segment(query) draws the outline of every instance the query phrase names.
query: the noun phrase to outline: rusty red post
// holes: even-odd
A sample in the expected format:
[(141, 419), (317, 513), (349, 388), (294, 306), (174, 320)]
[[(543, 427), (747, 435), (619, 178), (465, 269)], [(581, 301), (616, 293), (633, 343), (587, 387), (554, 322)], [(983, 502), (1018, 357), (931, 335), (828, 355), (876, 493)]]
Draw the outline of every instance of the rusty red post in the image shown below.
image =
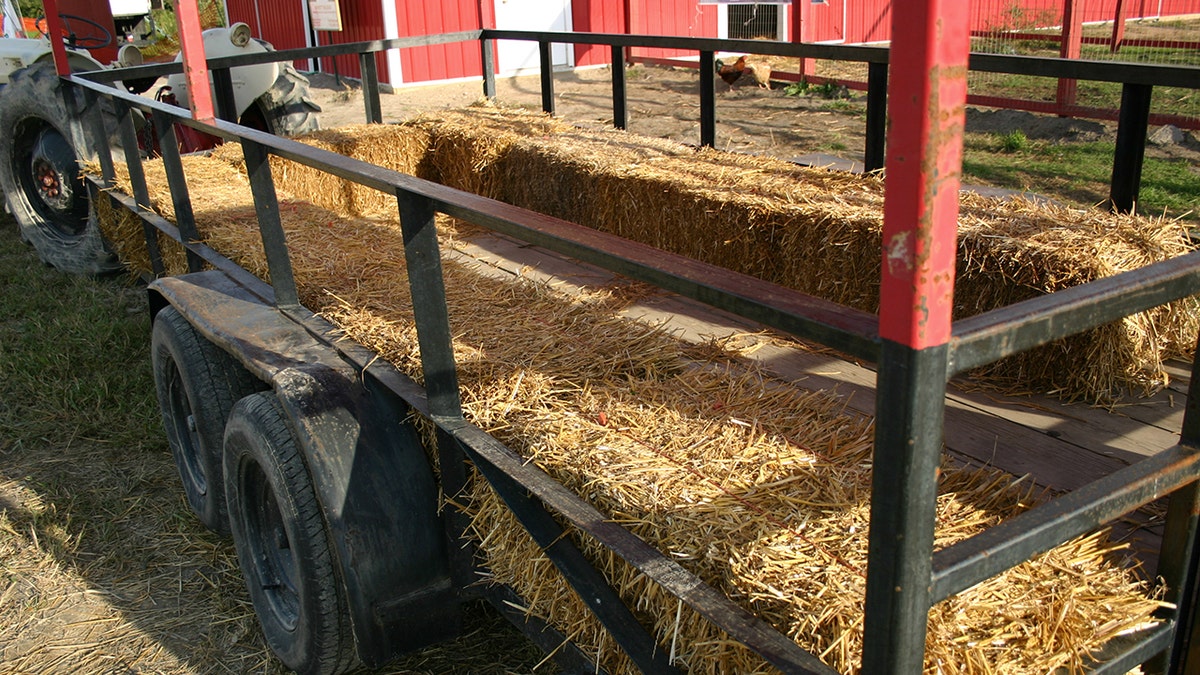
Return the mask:
[(917, 349), (943, 344), (949, 339), (954, 273), (956, 226), (962, 154), (962, 136), (965, 117), (966, 80), (969, 45), (966, 11), (952, 0), (919, 0), (898, 4), (897, 11), (909, 4), (919, 6), (924, 13), (895, 11), (889, 80), (891, 84), (888, 106), (890, 120), (886, 181), (883, 270), (880, 304), (880, 333), (883, 338)]
[[(1063, 12), (1062, 27), (1062, 38), (1060, 48), (1060, 57), (1067, 59), (1077, 59), (1081, 56), (1082, 38), (1082, 8), (1077, 5), (1078, 0), (1065, 0)], [(1077, 98), (1077, 81), (1073, 79), (1060, 78), (1058, 83), (1056, 99), (1057, 104), (1060, 108), (1075, 105)]]
[[(44, 0), (43, 9), (46, 19), (46, 33), (51, 36), (50, 43), (57, 72), (59, 76), (65, 76), (71, 73), (65, 46), (61, 36), (64, 32), (59, 15), (57, 0)], [(56, 40), (54, 36), (58, 36)]]
[(1120, 50), (1121, 44), (1124, 40), (1125, 26), (1124, 0), (1116, 0), (1113, 27), (1110, 44), (1110, 51), (1115, 54)]
[(941, 456), (948, 347), (951, 335), (957, 223), (969, 45), (969, 4), (958, 0), (898, 0), (892, 12), (888, 110), (889, 114), (879, 326), (882, 347), (877, 378), (876, 422), (862, 673), (893, 675), (920, 673), (923, 669), (927, 617), (932, 601), (932, 564), (938, 473)]
[(202, 25), (200, 19), (197, 0), (176, 0), (175, 8), (185, 76), (188, 84), (188, 98), (193, 116), (197, 120), (211, 122), (215, 120), (214, 105), (202, 36)]

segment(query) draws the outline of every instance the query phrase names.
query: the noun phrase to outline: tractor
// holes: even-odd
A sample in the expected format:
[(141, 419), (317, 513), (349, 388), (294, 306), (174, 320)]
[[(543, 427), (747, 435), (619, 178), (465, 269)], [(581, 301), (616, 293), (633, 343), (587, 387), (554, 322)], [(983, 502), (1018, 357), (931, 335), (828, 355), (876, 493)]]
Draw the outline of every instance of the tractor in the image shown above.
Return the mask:
[[(100, 275), (121, 270), (121, 264), (105, 242), (96, 225), (79, 172), (80, 162), (94, 159), (95, 144), (84, 124), (89, 103), (64, 95), (54, 63), (48, 25), (43, 16), (35, 22), (40, 37), (0, 37), (0, 147), (0, 185), (7, 209), (19, 226), (22, 238), (35, 248), (43, 262), (68, 273)], [(138, 27), (150, 26), (146, 0), (111, 0), (111, 4), (84, 0), (59, 1), (62, 36), (73, 72), (142, 64), (143, 56), (137, 45), (148, 35)], [(293, 135), (317, 130), (319, 107), (308, 98), (308, 79), (285, 62), (236, 67), (232, 72), (237, 119), (241, 124), (280, 135)], [(252, 37), (249, 27), (241, 23), (228, 27), (207, 29), (203, 34), (205, 53), (212, 58), (272, 50), (272, 46)], [(188, 101), (186, 79), (180, 74), (168, 77), (163, 85), (156, 79), (117, 83), (135, 94), (159, 85), (157, 99), (187, 107)], [(202, 150), (215, 139), (184, 134), (182, 151)], [(153, 153), (158, 143), (144, 124), (139, 152)], [(120, 149), (115, 123), (106, 125), (109, 147)], [(3, 0), (8, 21), (20, 21), (9, 0)], [(112, 111), (103, 111), (111, 122), (116, 120)]]

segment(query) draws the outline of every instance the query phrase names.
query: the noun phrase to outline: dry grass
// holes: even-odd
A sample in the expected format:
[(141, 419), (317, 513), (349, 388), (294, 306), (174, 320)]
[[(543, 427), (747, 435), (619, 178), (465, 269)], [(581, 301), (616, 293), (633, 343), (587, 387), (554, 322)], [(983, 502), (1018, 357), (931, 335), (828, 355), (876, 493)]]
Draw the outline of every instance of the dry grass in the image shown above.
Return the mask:
[[(799, 390), (728, 356), (713, 344), (696, 353), (664, 329), (619, 318), (626, 296), (602, 288), (565, 295), (542, 283), (492, 280), (449, 258), (443, 262), (465, 410), (471, 420), (550, 473), (559, 481), (842, 671), (856, 671), (861, 643), (861, 601), (864, 582), (872, 428), (870, 422), (843, 411), (839, 400), (825, 393)], [(1060, 666), (1075, 671), (1090, 647), (1145, 620), (1158, 605), (1100, 535), (1073, 542), (941, 604), (930, 616), (927, 666), (966, 672), (1043, 673)], [(333, 213), (285, 196), (281, 206), (303, 302), (414, 377), (421, 377), (401, 240), (394, 223)], [(546, 617), (616, 673), (629, 670), (624, 658), (481, 479), (475, 479), (468, 494), (449, 497), (472, 517), (472, 529), (496, 581), (512, 585), (529, 602), (528, 611)], [(580, 545), (680, 663), (692, 672), (763, 672), (766, 666), (593, 541), (582, 539)], [(1034, 498), (1010, 476), (945, 466), (938, 505), (938, 545), (956, 541), (1027, 508)], [(205, 241), (263, 277), (265, 262), (253, 223), (249, 193), (211, 196), (200, 190), (192, 196)], [(481, 185), (503, 183), (506, 156), (495, 156), (462, 174)], [(693, 176), (738, 175), (748, 166), (719, 167), (714, 154), (701, 154)], [(654, 165), (677, 150), (632, 145), (622, 149)], [(197, 159), (191, 175), (202, 179), (208, 165), (224, 184), (228, 164)], [(873, 198), (869, 187), (836, 198), (845, 209)], [(147, 166), (153, 194), (166, 194), (161, 168)], [(723, 204), (762, 197), (737, 188), (725, 188)], [(136, 241), (142, 233), (109, 224), (109, 238)], [(764, 171), (755, 183), (765, 189), (784, 179)], [(590, 199), (563, 184), (560, 199)], [(521, 138), (504, 138), (500, 144), (525, 145)], [(727, 246), (757, 251), (741, 241)], [(752, 239), (764, 228), (746, 227)]]

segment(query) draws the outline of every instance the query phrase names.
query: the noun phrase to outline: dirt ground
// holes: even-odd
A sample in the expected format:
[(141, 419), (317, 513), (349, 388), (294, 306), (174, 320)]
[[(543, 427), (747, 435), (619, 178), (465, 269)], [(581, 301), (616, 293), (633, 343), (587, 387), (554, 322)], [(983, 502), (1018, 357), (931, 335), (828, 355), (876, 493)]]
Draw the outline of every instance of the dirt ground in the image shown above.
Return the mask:
[[(778, 81), (768, 90), (746, 82), (731, 87), (716, 80), (716, 148), (791, 160), (816, 153), (858, 161), (863, 156), (865, 132), (865, 92), (843, 91), (843, 98), (829, 99), (816, 95), (788, 96)], [(690, 144), (699, 144), (699, 80), (693, 68), (637, 65), (627, 68), (628, 131)], [(967, 132), (1004, 133), (1020, 129), (1032, 140), (1079, 142), (1116, 138), (1116, 123), (1040, 115), (1020, 111), (968, 108)], [(581, 126), (612, 124), (611, 73), (607, 67), (554, 73), (555, 114)], [(405, 86), (380, 96), (384, 122), (398, 122), (421, 113), (476, 105), (484, 101), (481, 80), (446, 84)], [(364, 122), (363, 92), (355, 81), (318, 73), (310, 75), (312, 98), (322, 106), (321, 124), (326, 128)], [(497, 79), (497, 101), (501, 105), (541, 110), (540, 80), (536, 76)], [(1188, 132), (1183, 143), (1163, 146), (1147, 145), (1147, 156), (1184, 159), (1200, 167), (1200, 133)]]

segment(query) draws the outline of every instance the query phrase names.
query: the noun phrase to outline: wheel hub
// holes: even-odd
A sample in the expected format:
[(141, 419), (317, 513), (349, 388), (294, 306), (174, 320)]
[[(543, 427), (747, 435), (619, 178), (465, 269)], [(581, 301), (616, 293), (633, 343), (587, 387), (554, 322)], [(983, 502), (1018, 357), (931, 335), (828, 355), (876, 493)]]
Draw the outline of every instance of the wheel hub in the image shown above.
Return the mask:
[(34, 171), (39, 191), (44, 201), (48, 203), (58, 199), (62, 194), (63, 190), (59, 173), (55, 170), (54, 166), (43, 160), (39, 160), (35, 159)]
[(77, 198), (82, 185), (77, 177), (78, 165), (74, 152), (67, 140), (54, 128), (48, 127), (39, 131), (29, 147), (28, 162), (30, 197), (32, 203), (63, 236), (78, 236), (86, 229), (86, 205)]

